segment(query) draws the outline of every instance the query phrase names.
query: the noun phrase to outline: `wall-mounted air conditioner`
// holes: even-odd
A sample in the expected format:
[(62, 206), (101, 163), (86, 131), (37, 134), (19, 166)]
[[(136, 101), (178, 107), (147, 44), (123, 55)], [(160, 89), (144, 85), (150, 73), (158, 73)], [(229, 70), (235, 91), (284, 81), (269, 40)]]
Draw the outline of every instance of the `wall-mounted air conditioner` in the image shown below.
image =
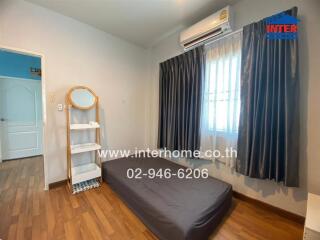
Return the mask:
[(230, 5), (224, 8), (197, 23), (185, 30), (181, 32), (180, 37), (180, 43), (182, 47), (183, 47), (185, 51), (205, 43), (219, 36), (232, 31), (232, 15)]

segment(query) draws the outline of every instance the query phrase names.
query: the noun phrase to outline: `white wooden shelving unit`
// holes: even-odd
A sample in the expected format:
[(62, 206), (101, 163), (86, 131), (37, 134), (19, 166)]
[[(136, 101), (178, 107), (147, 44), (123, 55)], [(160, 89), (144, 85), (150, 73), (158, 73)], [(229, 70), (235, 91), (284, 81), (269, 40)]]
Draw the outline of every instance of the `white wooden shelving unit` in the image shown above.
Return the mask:
[[(99, 186), (102, 180), (101, 175), (101, 159), (97, 151), (101, 149), (100, 140), (99, 106), (99, 102), (98, 98), (94, 92), (90, 89), (86, 87), (82, 86), (78, 86), (69, 90), (69, 91), (66, 97), (66, 101), (67, 129), (67, 159), (68, 177), (68, 181), (70, 188), (73, 193), (80, 191), (74, 188), (79, 188), (79, 186), (89, 180), (99, 180)], [(83, 124), (79, 124), (71, 123), (72, 115), (72, 109), (74, 108), (80, 110), (85, 114), (88, 110), (95, 109), (95, 121), (88, 123)], [(95, 142), (78, 144), (72, 145), (71, 142), (72, 137), (72, 133), (76, 131), (91, 131), (95, 129)], [(89, 162), (85, 164), (79, 165), (75, 163), (73, 156), (76, 154), (88, 153), (86, 152), (95, 152), (94, 157), (95, 155), (94, 162)], [(81, 94), (84, 94), (85, 98), (91, 99), (90, 104), (85, 105), (82, 99), (81, 101)], [(95, 188), (98, 184), (94, 184)], [(90, 186), (86, 189), (92, 188)]]

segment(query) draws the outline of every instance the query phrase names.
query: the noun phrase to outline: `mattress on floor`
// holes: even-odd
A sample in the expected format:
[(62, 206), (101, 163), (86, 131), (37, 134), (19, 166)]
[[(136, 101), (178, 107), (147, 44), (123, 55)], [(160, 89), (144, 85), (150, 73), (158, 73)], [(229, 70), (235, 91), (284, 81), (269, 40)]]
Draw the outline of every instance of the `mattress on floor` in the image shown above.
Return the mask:
[(128, 157), (105, 162), (103, 164), (103, 178), (107, 183), (120, 197), (158, 238), (165, 240), (195, 239), (199, 240), (208, 238), (223, 217), (228, 211), (231, 205), (232, 197), (232, 188), (229, 184), (211, 177), (198, 179), (180, 179), (176, 176), (169, 179), (163, 179), (157, 178), (151, 179), (147, 177), (140, 179), (129, 179), (127, 176), (127, 168), (135, 169), (140, 168), (144, 174), (151, 168), (156, 170), (161, 168), (164, 169), (168, 168), (175, 172), (184, 167), (162, 158), (138, 158)]

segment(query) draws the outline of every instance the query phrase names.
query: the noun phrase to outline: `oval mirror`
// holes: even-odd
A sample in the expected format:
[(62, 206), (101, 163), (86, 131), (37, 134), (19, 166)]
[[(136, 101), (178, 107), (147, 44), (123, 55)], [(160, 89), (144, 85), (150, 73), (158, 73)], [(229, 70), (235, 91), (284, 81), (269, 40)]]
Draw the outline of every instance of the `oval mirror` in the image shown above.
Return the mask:
[(73, 106), (80, 109), (89, 109), (95, 105), (96, 101), (96, 96), (93, 92), (93, 91), (86, 87), (76, 87), (72, 89), (71, 89), (69, 94), (69, 98)]

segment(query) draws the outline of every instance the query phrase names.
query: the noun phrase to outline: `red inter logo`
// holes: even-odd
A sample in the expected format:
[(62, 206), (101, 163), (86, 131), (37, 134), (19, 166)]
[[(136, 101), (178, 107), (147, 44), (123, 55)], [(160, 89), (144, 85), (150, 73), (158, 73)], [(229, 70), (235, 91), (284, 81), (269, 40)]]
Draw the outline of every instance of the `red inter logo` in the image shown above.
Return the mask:
[(281, 13), (283, 14), (278, 14), (273, 16), (266, 19), (266, 23), (267, 39), (276, 40), (280, 39), (283, 40), (289, 40), (296, 39), (297, 37), (298, 26), (297, 25), (299, 21), (298, 19), (289, 15), (285, 14)]

